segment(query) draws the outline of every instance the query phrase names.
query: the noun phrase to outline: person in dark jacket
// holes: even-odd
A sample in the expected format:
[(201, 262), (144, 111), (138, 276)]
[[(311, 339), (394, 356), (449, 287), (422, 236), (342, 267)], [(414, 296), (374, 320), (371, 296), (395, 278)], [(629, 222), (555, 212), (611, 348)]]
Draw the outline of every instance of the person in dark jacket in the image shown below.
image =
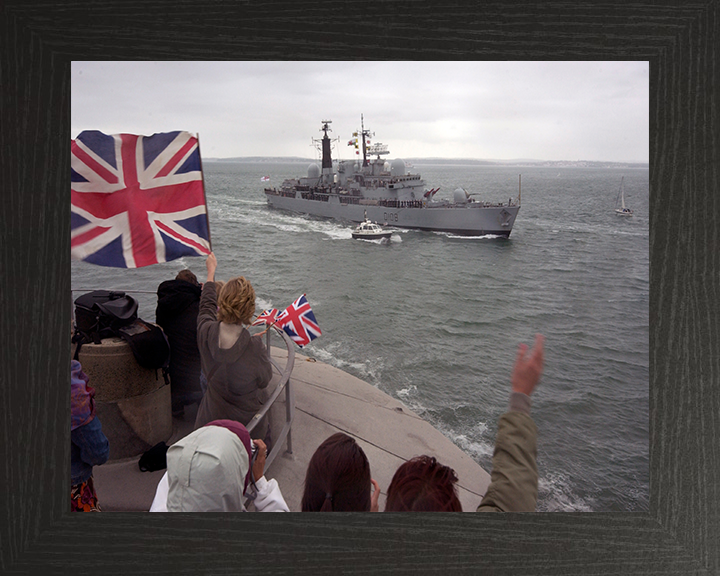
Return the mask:
[(203, 396), (200, 383), (201, 364), (197, 341), (197, 319), (202, 288), (198, 283), (196, 276), (188, 269), (178, 272), (176, 279), (166, 281), (160, 284), (157, 291), (158, 299), (156, 311), (156, 321), (163, 329), (169, 341), (171, 351), (169, 365), (173, 416), (182, 416), (185, 406), (200, 402)]
[(93, 466), (100, 465), (107, 461), (109, 454), (109, 443), (102, 431), (101, 424), (95, 415), (94, 390), (89, 384), (89, 379), (82, 369), (80, 362), (72, 359), (71, 364), (71, 512), (97, 512), (101, 511), (92, 478)]

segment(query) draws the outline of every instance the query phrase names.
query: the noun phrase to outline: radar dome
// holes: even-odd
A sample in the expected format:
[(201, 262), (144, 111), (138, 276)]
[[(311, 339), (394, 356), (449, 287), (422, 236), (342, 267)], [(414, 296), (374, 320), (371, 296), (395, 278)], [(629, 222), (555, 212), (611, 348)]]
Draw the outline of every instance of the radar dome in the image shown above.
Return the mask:
[(454, 201), (457, 203), (467, 203), (468, 199), (468, 197), (467, 192), (462, 188), (460, 187), (454, 190)]
[(392, 176), (404, 176), (406, 173), (406, 167), (405, 162), (401, 159), (396, 159), (392, 161), (391, 168), (391, 172)]
[(319, 178), (321, 172), (320, 167), (316, 164), (314, 163), (308, 166), (308, 178)]

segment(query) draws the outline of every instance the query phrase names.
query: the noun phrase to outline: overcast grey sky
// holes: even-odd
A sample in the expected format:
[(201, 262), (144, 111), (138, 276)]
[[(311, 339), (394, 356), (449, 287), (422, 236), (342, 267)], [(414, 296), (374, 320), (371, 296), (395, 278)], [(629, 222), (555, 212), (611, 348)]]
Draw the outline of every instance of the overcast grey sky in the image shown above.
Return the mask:
[(71, 134), (74, 139), (82, 130), (148, 135), (182, 129), (199, 135), (203, 157), (270, 156), (316, 157), (311, 139), (320, 137), (321, 120), (332, 120), (332, 138), (340, 138), (340, 159), (354, 158), (353, 148), (346, 146), (354, 131), (360, 128), (360, 114), (364, 115), (365, 127), (376, 134), (372, 141), (389, 145), (389, 158), (441, 157), (445, 158), (571, 160), (649, 162), (649, 62), (229, 62), (72, 62)]

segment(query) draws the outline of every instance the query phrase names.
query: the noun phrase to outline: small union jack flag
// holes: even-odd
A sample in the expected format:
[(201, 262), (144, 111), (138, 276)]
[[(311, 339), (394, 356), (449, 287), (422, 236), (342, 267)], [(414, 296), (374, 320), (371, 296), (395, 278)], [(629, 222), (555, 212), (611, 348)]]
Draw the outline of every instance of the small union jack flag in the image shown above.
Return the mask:
[(304, 293), (303, 295), (294, 302), (278, 315), (276, 325), (282, 328), (295, 343), (301, 348), (308, 344), (314, 339), (320, 336), (322, 333)]
[(265, 324), (272, 325), (275, 323), (278, 312), (278, 310), (274, 308), (263, 311), (252, 324), (253, 326), (257, 326)]
[(210, 253), (209, 230), (199, 151), (198, 140), (187, 132), (160, 133), (148, 137), (126, 134), (107, 135), (98, 131), (83, 131), (71, 144), (71, 254), (73, 258), (104, 266), (136, 268), (176, 259), (183, 256), (202, 256)]

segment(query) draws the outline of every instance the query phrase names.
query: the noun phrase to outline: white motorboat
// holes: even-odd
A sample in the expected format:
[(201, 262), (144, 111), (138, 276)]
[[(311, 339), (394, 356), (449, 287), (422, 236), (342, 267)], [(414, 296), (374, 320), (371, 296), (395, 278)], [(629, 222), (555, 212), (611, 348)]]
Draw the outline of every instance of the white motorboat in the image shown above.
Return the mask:
[(365, 220), (358, 225), (352, 233), (352, 237), (355, 239), (374, 240), (386, 238), (390, 238), (393, 233), (382, 228), (382, 227), (366, 218)]

